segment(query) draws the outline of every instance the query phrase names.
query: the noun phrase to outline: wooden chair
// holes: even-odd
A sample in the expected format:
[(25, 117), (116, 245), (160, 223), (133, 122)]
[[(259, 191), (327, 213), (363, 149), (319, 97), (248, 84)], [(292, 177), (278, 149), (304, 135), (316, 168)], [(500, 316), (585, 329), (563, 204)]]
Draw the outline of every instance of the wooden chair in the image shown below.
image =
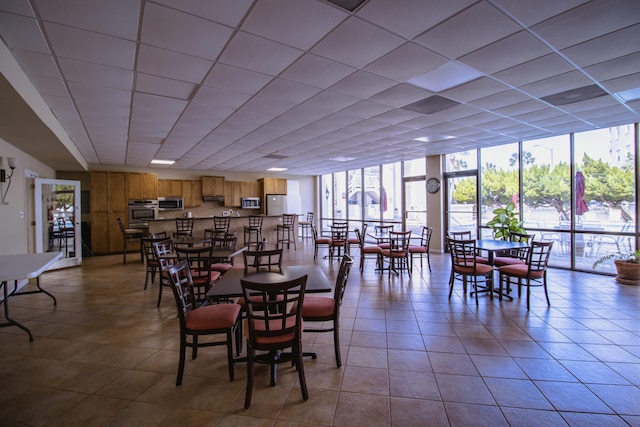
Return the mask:
[(258, 244), (262, 241), (262, 225), (264, 216), (260, 215), (250, 215), (248, 219), (249, 223), (247, 226), (244, 226), (244, 245), (251, 249), (257, 249)]
[(192, 237), (193, 234), (194, 220), (193, 218), (175, 218), (176, 226), (176, 230), (173, 234), (174, 238), (175, 237), (187, 236)]
[[(478, 292), (489, 292), (492, 299), (493, 295), (493, 289), (492, 285), (493, 279), (493, 266), (479, 262), (476, 255), (477, 252), (475, 240), (458, 240), (447, 236), (446, 239), (451, 256), (451, 273), (449, 283), (450, 287), (449, 300), (453, 292), (454, 281), (458, 279), (462, 280), (464, 293), (466, 296), (467, 290), (467, 284), (470, 279), (474, 289), (471, 293), (475, 295), (476, 305), (478, 305)], [(484, 284), (482, 291), (479, 286), (479, 281)]]
[(346, 253), (346, 249), (348, 234), (348, 225), (345, 223), (341, 224), (334, 224), (330, 226), (331, 234), (330, 242), (329, 247), (329, 259), (332, 260), (336, 257), (335, 251), (337, 250), (337, 257), (339, 258), (342, 256), (343, 252)]
[(431, 272), (430, 258), (429, 253), (429, 249), (430, 241), (433, 231), (433, 227), (423, 226), (422, 231), (420, 243), (419, 245), (409, 245), (408, 249), (410, 258), (410, 268), (412, 272), (413, 270), (414, 256), (419, 256), (420, 260), (421, 270), (423, 267), (423, 257), (427, 259), (429, 271)]
[(168, 258), (164, 256), (174, 253), (174, 246), (171, 238), (167, 238), (162, 240), (152, 242), (152, 244), (156, 259), (158, 259), (160, 274), (160, 281), (158, 294), (157, 307), (159, 307), (161, 302), (163, 290), (164, 286), (170, 286), (169, 280), (167, 276), (167, 271), (173, 264), (174, 259)]
[(294, 243), (294, 250), (297, 250), (295, 234), (295, 228), (296, 214), (282, 214), (282, 224), (278, 224), (276, 227), (276, 248), (284, 248), (285, 243), (288, 250), (290, 247), (290, 243)]
[[(353, 258), (348, 255), (344, 255), (341, 261), (335, 286), (333, 297), (328, 297), (307, 295), (302, 306), (302, 317), (305, 324), (305, 332), (333, 332), (334, 338), (334, 348), (337, 367), (341, 367), (341, 360), (339, 334), (339, 323), (340, 311), (349, 275), (350, 270), (353, 264)], [(308, 328), (307, 325), (314, 322), (317, 323), (331, 322), (329, 327)], [(310, 356), (314, 359), (318, 358), (315, 352), (303, 353), (304, 356)], [(291, 310), (297, 310), (299, 306), (294, 306)]]
[(375, 240), (377, 240), (377, 245), (384, 249), (388, 249), (390, 247), (389, 234), (394, 229), (394, 225), (374, 225), (374, 231), (377, 236), (387, 236), (385, 237), (379, 237)]
[(389, 249), (382, 248), (381, 252), (382, 262), (386, 257), (388, 264), (388, 275), (390, 276), (392, 271), (397, 274), (401, 274), (402, 270), (406, 270), (411, 278), (411, 270), (409, 266), (409, 250), (411, 231), (405, 231), (401, 232), (395, 231), (391, 231), (389, 234)]
[[(536, 286), (540, 286), (544, 288), (547, 304), (550, 305), (550, 303), (547, 286), (547, 274), (548, 262), (553, 244), (553, 242), (543, 242), (533, 241), (527, 251), (526, 263), (520, 263), (502, 266), (498, 268), (499, 274), (499, 286), (500, 298), (502, 298), (503, 283), (506, 283), (508, 292), (511, 283), (518, 283), (518, 297), (521, 297), (521, 290), (522, 286), (526, 286), (527, 290), (527, 310), (530, 310), (530, 288)], [(511, 281), (516, 279), (516, 282)]]
[(377, 267), (380, 267), (380, 259), (382, 250), (383, 249), (376, 245), (366, 244), (365, 242), (366, 228), (366, 224), (364, 224), (362, 233), (357, 227), (355, 231), (359, 241), (358, 245), (360, 254), (360, 264), (359, 266), (361, 275), (363, 273), (365, 260), (368, 258), (375, 258)]
[(162, 231), (162, 234), (152, 234), (147, 237), (141, 237), (141, 243), (145, 258), (145, 279), (144, 290), (146, 290), (150, 279), (152, 284), (154, 284), (156, 274), (160, 269), (160, 264), (156, 255), (153, 245), (154, 242), (158, 242), (166, 240), (166, 233)]
[(303, 240), (309, 237), (309, 230), (311, 229), (311, 225), (313, 225), (314, 217), (314, 213), (312, 212), (307, 212), (306, 220), (303, 221), (299, 221), (298, 224), (300, 231), (300, 239)]
[[(139, 243), (144, 234), (142, 229), (127, 229), (124, 224), (121, 218), (117, 217), (117, 221), (122, 234), (123, 242), (123, 264), (126, 264), (126, 258), (128, 246), (129, 243)], [(140, 252), (141, 262), (144, 262), (144, 255), (142, 247), (140, 247)]]
[(189, 266), (192, 278), (192, 284), (195, 292), (194, 295), (196, 300), (199, 304), (203, 304), (206, 300), (206, 294), (214, 283), (220, 276), (220, 272), (212, 270), (213, 246), (201, 246), (199, 247), (175, 247), (175, 251), (177, 256), (178, 261), (186, 261)]
[(331, 237), (319, 236), (316, 227), (312, 223), (311, 227), (314, 241), (314, 260), (317, 259), (318, 251), (320, 247), (325, 247), (329, 250), (330, 249)]
[[(521, 264), (526, 263), (528, 254), (528, 247), (526, 248), (510, 250), (504, 255), (493, 257), (493, 265), (497, 267), (513, 264)], [(515, 233), (511, 233), (509, 240), (513, 242), (518, 242), (531, 244), (534, 240), (535, 234)]]
[[(219, 346), (224, 344), (227, 348), (227, 361), (230, 381), (234, 380), (233, 337), (236, 333), (236, 349), (239, 354), (238, 344), (241, 337), (237, 335), (240, 321), (240, 307), (236, 304), (216, 304), (197, 307), (194, 292), (193, 280), (187, 261), (182, 261), (168, 269), (167, 275), (172, 288), (177, 308), (180, 327), (180, 352), (176, 386), (180, 386), (182, 382), (186, 356), (186, 347), (192, 347), (192, 359), (197, 359), (197, 347)], [(198, 338), (204, 335), (225, 335), (225, 339), (221, 341), (213, 341), (199, 342)], [(187, 340), (191, 336), (191, 341)]]
[(244, 251), (243, 254), (245, 272), (249, 272), (251, 268), (254, 272), (267, 271), (282, 272), (282, 262), (283, 248), (279, 249), (252, 251)]
[(471, 240), (472, 238), (472, 232), (469, 230), (464, 230), (462, 231), (448, 231), (447, 234), (452, 238), (458, 240)]
[[(308, 392), (305, 379), (302, 346), (302, 311), (298, 310), (294, 311), (286, 309), (295, 304), (304, 307), (304, 300), (307, 276), (305, 275), (297, 279), (285, 282), (264, 284), (242, 279), (241, 283), (247, 310), (247, 322), (248, 327), (246, 332), (247, 358), (247, 383), (244, 408), (248, 409), (251, 403), (255, 371), (255, 363), (267, 364), (271, 366), (271, 386), (276, 385), (276, 366), (281, 363), (293, 363), (298, 372), (298, 378), (304, 400), (308, 400)], [(286, 353), (281, 350), (291, 349), (291, 353)], [(272, 298), (277, 294), (279, 298)]]

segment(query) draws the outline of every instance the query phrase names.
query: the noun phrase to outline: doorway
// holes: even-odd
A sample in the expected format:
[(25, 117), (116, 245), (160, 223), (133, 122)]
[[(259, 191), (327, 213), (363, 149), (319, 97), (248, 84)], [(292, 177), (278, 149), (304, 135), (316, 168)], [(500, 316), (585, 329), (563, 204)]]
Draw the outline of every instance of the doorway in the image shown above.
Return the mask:
[(477, 238), (478, 222), (478, 216), (477, 211), (478, 207), (477, 196), (477, 179), (476, 170), (470, 173), (466, 172), (453, 175), (445, 175), (445, 234), (454, 231), (471, 231), (472, 238)]
[(421, 234), (422, 227), (427, 225), (427, 205), (426, 178), (424, 176), (420, 177), (403, 178), (403, 196), (404, 204), (403, 229), (408, 231), (410, 230), (417, 234)]
[(35, 208), (34, 212), (36, 249), (36, 253), (57, 251), (62, 252), (64, 256), (51, 269), (75, 266), (82, 264), (82, 244), (80, 224), (81, 208), (80, 181), (45, 179), (35, 178)]

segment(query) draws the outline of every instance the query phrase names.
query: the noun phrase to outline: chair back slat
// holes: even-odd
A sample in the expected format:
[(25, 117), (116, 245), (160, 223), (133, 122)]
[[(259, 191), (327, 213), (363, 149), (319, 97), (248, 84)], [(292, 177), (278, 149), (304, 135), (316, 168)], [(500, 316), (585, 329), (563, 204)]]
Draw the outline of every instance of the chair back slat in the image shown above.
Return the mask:
[(530, 272), (537, 272), (546, 271), (553, 243), (554, 242), (539, 242), (533, 241), (529, 249), (528, 263)]

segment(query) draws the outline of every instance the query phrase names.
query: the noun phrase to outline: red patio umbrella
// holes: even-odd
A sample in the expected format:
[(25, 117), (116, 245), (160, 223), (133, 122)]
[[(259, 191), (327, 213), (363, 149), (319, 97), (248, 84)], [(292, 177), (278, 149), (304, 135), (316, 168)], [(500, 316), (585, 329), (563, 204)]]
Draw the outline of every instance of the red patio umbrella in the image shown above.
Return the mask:
[(589, 210), (588, 206), (584, 199), (586, 186), (585, 188), (585, 179), (583, 174), (581, 171), (577, 171), (575, 179), (576, 179), (575, 185), (576, 189), (576, 215), (582, 215)]

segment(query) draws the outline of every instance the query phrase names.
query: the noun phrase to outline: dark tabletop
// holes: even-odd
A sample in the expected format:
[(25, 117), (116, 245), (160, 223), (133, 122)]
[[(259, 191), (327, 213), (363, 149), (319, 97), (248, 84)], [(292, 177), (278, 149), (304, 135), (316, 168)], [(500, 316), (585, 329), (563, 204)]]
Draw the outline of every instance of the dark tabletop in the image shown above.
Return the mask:
[(310, 264), (308, 265), (295, 265), (283, 267), (282, 273), (274, 272), (269, 272), (251, 273), (245, 274), (243, 269), (231, 269), (224, 273), (220, 278), (207, 293), (207, 298), (213, 300), (228, 298), (238, 297), (242, 296), (242, 292), (241, 279), (245, 278), (252, 281), (262, 283), (276, 283), (293, 280), (306, 274), (308, 277), (305, 292), (313, 293), (322, 292), (330, 292), (332, 289), (331, 283), (326, 276), (323, 270), (317, 265)]

